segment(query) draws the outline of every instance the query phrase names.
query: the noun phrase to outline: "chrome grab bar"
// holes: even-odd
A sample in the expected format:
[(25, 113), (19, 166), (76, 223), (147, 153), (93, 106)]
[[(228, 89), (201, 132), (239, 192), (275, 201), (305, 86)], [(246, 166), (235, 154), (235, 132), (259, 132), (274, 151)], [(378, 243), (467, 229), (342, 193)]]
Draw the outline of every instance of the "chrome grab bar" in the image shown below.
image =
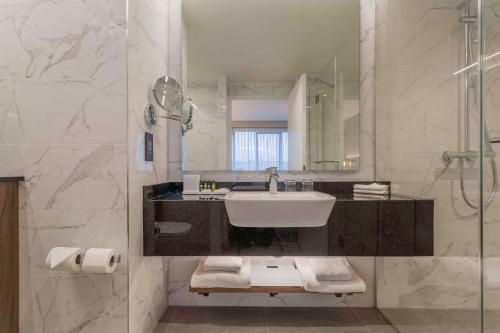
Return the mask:
[(500, 137), (492, 137), (494, 138), (490, 138), (489, 142), (493, 144), (494, 143), (500, 143)]

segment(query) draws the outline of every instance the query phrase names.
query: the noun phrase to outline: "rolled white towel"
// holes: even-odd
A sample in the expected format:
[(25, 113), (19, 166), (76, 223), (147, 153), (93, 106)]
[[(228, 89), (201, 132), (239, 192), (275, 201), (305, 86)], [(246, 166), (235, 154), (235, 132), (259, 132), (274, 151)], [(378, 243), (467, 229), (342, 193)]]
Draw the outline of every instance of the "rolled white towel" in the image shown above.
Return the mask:
[(388, 191), (389, 187), (390, 186), (383, 184), (373, 183), (371, 184), (355, 184), (353, 188), (354, 190), (367, 191)]
[(311, 258), (309, 259), (311, 266), (311, 268), (315, 275), (317, 280), (322, 281), (349, 281), (353, 279), (353, 274), (349, 268), (345, 258)]
[(236, 272), (240, 271), (243, 264), (243, 260), (242, 257), (232, 256), (208, 256), (204, 262), (203, 267), (203, 271), (219, 271)]

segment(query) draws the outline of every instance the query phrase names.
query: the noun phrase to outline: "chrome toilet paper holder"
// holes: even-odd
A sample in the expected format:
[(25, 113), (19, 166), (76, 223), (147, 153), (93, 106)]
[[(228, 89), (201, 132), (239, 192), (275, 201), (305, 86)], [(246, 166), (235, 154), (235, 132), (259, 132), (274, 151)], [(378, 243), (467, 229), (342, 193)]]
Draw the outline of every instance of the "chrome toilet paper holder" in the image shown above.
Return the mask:
[[(121, 261), (121, 256), (122, 258), (121, 254), (119, 254), (114, 257), (112, 257), (112, 260), (115, 260), (118, 265)], [(76, 264), (78, 264), (78, 265), (82, 264), (82, 260), (83, 262), (81, 255), (78, 255), (76, 258)], [(112, 262), (109, 263), (112, 264)]]

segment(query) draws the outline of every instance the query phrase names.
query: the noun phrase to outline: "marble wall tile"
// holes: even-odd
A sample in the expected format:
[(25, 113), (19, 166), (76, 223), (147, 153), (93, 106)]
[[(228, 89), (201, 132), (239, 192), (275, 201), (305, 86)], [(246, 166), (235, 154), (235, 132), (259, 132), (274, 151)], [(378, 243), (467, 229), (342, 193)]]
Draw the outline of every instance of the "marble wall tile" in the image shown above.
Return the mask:
[(187, 95), (196, 105), (198, 109), (193, 115), (193, 123), (195, 124), (192, 129), (185, 133), (182, 143), (182, 150), (183, 156), (182, 167), (186, 170), (223, 170), (227, 169), (227, 127), (228, 119), (227, 81), (226, 77), (222, 76), (218, 78), (219, 82), (215, 82), (211, 85), (205, 84), (190, 84), (187, 91)]
[(127, 274), (107, 275), (49, 276), (43, 275), (37, 275), (21, 276), (20, 291), (21, 295), (20, 314), (20, 332), (55, 333), (80, 332), (90, 333), (101, 332), (127, 332)]
[[(167, 66), (168, 74), (178, 81), (182, 85), (183, 79), (182, 75), (183, 71), (182, 60), (182, 0), (169, 0), (168, 5), (168, 14), (169, 18), (168, 29), (168, 55)], [(182, 157), (181, 145), (182, 135), (180, 122), (169, 120), (167, 125), (168, 127), (168, 177), (169, 181), (182, 181), (181, 169)]]
[[(435, 258), (377, 258), (377, 271), (379, 275), (377, 287), (377, 303), (383, 307), (478, 308), (479, 297), (479, 219), (474, 210), (466, 205), (460, 193), (459, 172), (456, 162), (448, 166), (442, 161), (441, 155), (444, 150), (458, 150), (463, 144), (463, 75), (452, 75), (463, 66), (463, 26), (458, 19), (463, 13), (457, 9), (458, 1), (393, 1), (377, 0), (376, 35), (376, 84), (377, 104), (376, 129), (377, 157), (377, 179), (392, 181), (394, 191), (435, 198)], [(479, 186), (479, 167), (477, 162), (468, 164), (465, 174), (466, 193), (473, 202), (477, 202)], [(478, 111), (473, 100), (471, 106), (471, 149), (478, 150)], [(491, 256), (497, 248), (494, 237), (490, 237), (485, 248)], [(491, 219), (491, 229), (484, 235), (491, 235), (495, 227), (495, 219)], [(495, 215), (496, 203), (484, 215)]]
[(0, 162), (2, 174), (7, 175), (21, 174), (25, 176), (23, 205), (27, 208), (40, 210), (63, 209), (77, 209), (82, 210), (91, 209), (125, 209), (127, 188), (126, 175), (127, 151), (125, 145), (104, 145), (0, 145)]
[[(2, 36), (0, 47), (4, 50), (5, 64), (0, 71), (2, 79), (2, 102), (0, 106), (0, 143), (125, 143), (126, 115), (123, 110), (126, 106), (126, 61), (125, 2), (73, 1), (60, 3), (27, 1), (3, 1), (0, 22)], [(109, 124), (115, 124), (114, 131), (109, 131)]]
[(480, 287), (479, 282), (479, 260), (474, 257), (457, 257), (387, 258), (377, 258), (377, 305), (382, 308), (387, 307), (420, 308), (473, 309), (478, 308)]
[[(127, 52), (126, 1), (76, 0), (58, 2), (26, 0), (16, 1), (6, 0), (0, 4), (0, 46), (4, 60), (0, 66), (0, 174), (25, 176), (26, 181), (21, 184), (21, 268), (21, 332), (122, 332), (127, 330), (127, 134), (127, 89)], [(47, 271), (43, 263), (46, 255), (52, 247), (62, 245), (113, 247), (122, 253), (122, 263), (114, 275), (80, 275)]]
[[(490, 137), (496, 137), (500, 136), (500, 115), (498, 111), (500, 110), (500, 73), (499, 69), (500, 59), (498, 56), (492, 57), (490, 56), (500, 51), (500, 20), (498, 14), (500, 10), (500, 2), (497, 0), (486, 0), (484, 3), (484, 32), (485, 52), (488, 57), (485, 66), (490, 69), (485, 71), (484, 76), (483, 111)], [(497, 191), (496, 195), (491, 205), (485, 210), (483, 215), (484, 225), (485, 256), (487, 257), (484, 262), (485, 282), (485, 307), (488, 309), (499, 309), (500, 291), (499, 279), (500, 245), (499, 231), (500, 225), (500, 198)], [(488, 174), (485, 178), (485, 198), (488, 199), (492, 190), (491, 161), (487, 161), (485, 168)], [(496, 154), (495, 161), (499, 166), (500, 146), (497, 144), (493, 144), (492, 147)]]
[[(170, 126), (166, 119), (159, 118), (157, 124), (152, 129), (145, 125), (144, 112), (146, 106), (153, 101), (150, 92), (157, 79), (164, 75), (171, 75), (180, 81), (179, 75), (173, 72), (179, 67), (175, 59), (176, 45), (174, 32), (181, 11), (176, 5), (180, 5), (180, 1), (164, 1), (128, 0), (128, 115), (129, 119), (128, 134), (129, 139), (128, 182), (129, 200), (128, 204), (129, 270), (129, 303), (128, 332), (147, 333), (153, 331), (167, 306), (167, 265), (166, 258), (158, 257), (143, 257), (142, 213), (142, 186), (167, 182), (168, 148)], [(144, 132), (152, 132), (154, 140), (154, 162), (144, 162)], [(176, 29), (180, 34), (180, 26)], [(160, 113), (164, 111), (157, 108)]]

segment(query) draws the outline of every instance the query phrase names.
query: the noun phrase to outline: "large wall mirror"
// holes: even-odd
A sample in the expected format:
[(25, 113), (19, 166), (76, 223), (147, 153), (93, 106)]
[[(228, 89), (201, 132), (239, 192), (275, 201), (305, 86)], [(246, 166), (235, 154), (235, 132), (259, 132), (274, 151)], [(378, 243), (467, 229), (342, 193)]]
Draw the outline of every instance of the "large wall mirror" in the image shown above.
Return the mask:
[(215, 171), (219, 170), (248, 171), (263, 170), (274, 165), (281, 170), (359, 170), (359, 104), (360, 88), (359, 59), (360, 39), (359, 26), (360, 6), (357, 0), (182, 0), (183, 6), (183, 60), (184, 96), (190, 98), (196, 106), (192, 120), (193, 127), (182, 135), (182, 170), (187, 171)]

